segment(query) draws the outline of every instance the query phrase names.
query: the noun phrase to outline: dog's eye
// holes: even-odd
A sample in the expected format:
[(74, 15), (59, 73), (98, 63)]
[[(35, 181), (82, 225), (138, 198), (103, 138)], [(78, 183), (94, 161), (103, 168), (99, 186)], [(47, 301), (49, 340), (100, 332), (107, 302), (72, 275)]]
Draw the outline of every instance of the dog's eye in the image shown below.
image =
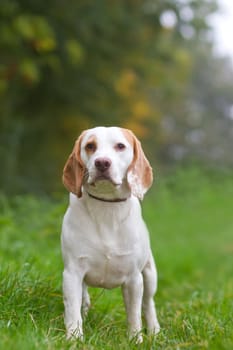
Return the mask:
[(96, 150), (96, 144), (93, 142), (89, 142), (91, 143), (87, 143), (85, 147), (86, 151), (93, 152)]
[(126, 147), (123, 143), (117, 143), (115, 147), (116, 150), (119, 151), (123, 151)]

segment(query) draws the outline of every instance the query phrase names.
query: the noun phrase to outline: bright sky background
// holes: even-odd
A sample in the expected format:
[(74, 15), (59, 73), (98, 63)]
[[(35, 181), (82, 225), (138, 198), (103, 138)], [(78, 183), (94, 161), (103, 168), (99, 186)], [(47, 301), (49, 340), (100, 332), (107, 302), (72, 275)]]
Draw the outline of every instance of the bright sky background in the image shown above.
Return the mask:
[(229, 55), (233, 58), (233, 0), (218, 0), (219, 5), (220, 9), (219, 13), (214, 16), (211, 20), (211, 22), (213, 26), (215, 31), (216, 45), (216, 52), (222, 55), (228, 54)]

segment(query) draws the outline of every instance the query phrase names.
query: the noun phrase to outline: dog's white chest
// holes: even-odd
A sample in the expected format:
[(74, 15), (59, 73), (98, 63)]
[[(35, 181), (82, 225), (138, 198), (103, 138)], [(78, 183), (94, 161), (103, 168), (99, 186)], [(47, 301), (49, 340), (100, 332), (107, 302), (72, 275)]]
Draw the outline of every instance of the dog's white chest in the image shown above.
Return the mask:
[(132, 274), (136, 267), (136, 263), (133, 257), (133, 250), (118, 251), (118, 253), (116, 249), (106, 249), (102, 252), (96, 250), (95, 253), (90, 256), (86, 257), (86, 262), (87, 270), (84, 279), (87, 284), (91, 286), (96, 287), (113, 288), (123, 284), (128, 275)]

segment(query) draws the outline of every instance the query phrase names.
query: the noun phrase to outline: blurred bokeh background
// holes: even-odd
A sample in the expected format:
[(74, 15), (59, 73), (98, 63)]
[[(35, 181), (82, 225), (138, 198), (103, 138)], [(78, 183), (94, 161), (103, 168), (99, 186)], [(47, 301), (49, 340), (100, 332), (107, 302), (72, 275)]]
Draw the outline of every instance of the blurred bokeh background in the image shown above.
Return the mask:
[[(132, 129), (141, 140), (146, 153), (155, 168), (166, 169), (191, 163), (224, 169), (233, 168), (233, 77), (232, 58), (216, 51), (216, 20), (221, 4), (213, 0), (54, 0), (1, 0), (0, 11), (0, 152), (1, 166), (0, 177), (1, 189), (7, 193), (52, 193), (62, 189), (61, 178), (62, 168), (76, 138), (83, 129), (99, 125), (118, 125)], [(229, 43), (233, 39), (229, 32)]]

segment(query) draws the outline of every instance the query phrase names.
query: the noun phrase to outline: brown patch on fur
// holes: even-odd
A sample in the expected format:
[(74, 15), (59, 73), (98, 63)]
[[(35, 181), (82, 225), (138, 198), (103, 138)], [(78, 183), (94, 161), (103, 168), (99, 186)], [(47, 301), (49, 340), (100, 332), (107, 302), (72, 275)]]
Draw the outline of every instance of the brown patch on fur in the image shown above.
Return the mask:
[[(138, 185), (142, 187), (145, 193), (148, 190), (152, 184), (153, 180), (153, 176), (152, 169), (149, 162), (146, 157), (142, 149), (140, 141), (137, 138), (133, 133), (133, 132), (127, 129), (121, 128), (122, 131), (124, 135), (128, 141), (132, 146), (134, 151), (134, 156), (133, 160), (128, 169), (128, 173), (131, 172), (133, 176), (133, 178), (137, 179), (137, 181), (139, 181)], [(132, 190), (133, 193), (135, 185), (131, 183), (129, 184)], [(136, 192), (136, 196), (140, 197), (141, 196), (137, 193)], [(141, 198), (142, 200), (143, 194), (143, 193), (142, 193)]]
[(88, 155), (90, 155), (94, 153), (96, 151), (97, 147), (97, 138), (93, 135), (91, 135), (88, 139), (85, 146), (85, 150)]
[(82, 188), (83, 179), (85, 172), (85, 166), (82, 161), (80, 156), (81, 144), (83, 138), (86, 132), (85, 130), (80, 136), (75, 143), (73, 150), (68, 159), (64, 167), (63, 172), (63, 178), (62, 176), (64, 186), (66, 187), (68, 191), (73, 193), (80, 197), (82, 196), (82, 192), (81, 188)]

